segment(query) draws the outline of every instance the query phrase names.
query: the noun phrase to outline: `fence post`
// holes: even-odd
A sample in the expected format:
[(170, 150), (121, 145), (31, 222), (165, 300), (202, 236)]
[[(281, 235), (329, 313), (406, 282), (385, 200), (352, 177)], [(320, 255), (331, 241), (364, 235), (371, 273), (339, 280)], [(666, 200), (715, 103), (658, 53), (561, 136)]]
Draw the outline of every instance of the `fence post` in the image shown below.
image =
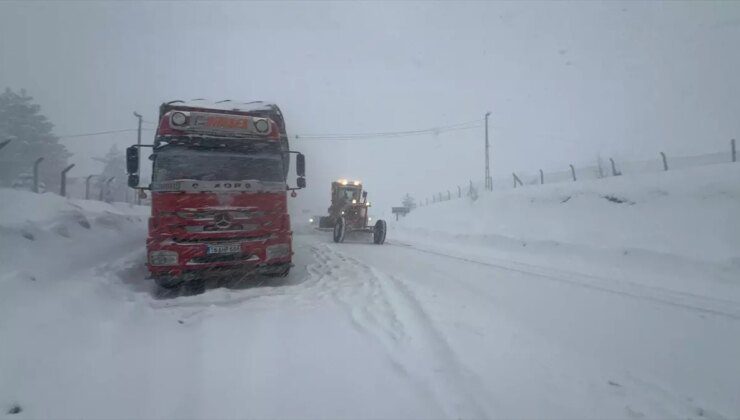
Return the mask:
[(522, 182), (515, 173), (512, 173), (514, 181), (514, 188), (516, 188), (517, 184), (517, 183), (521, 186), (523, 186), (523, 184)]
[(451, 200), (451, 195), (450, 190), (446, 191), (448, 192), (448, 201)]
[(105, 186), (106, 192), (107, 194), (110, 190), (110, 184), (116, 177), (114, 176), (112, 177), (111, 177), (107, 180), (106, 181)]
[(461, 188), (458, 184), (457, 189), (458, 187), (458, 198), (461, 198)]
[(66, 173), (70, 170), (75, 166), (75, 164), (71, 164), (61, 171), (61, 195), (62, 197), (66, 197)]
[(87, 200), (89, 199), (90, 187), (90, 182), (91, 178), (95, 175), (90, 175), (86, 177), (85, 186), (85, 200)]
[(614, 158), (609, 158), (611, 164), (612, 174), (614, 176), (618, 176), (620, 175), (616, 169), (615, 162), (613, 159)]
[(45, 159), (43, 157), (39, 157), (34, 163), (33, 168), (33, 192), (38, 193), (38, 168), (39, 164)]
[(736, 140), (732, 138), (731, 142), (732, 158), (732, 162), (736, 162), (737, 161), (736, 156)]
[(11, 138), (7, 138), (5, 141), (1, 142), (0, 143), (0, 149), (1, 149), (8, 145), (13, 139), (12, 136)]
[(574, 183), (577, 180), (576, 175), (575, 169), (573, 165), (571, 164), (569, 165), (571, 170), (572, 176)]
[(427, 205), (428, 207), (429, 201), (428, 203), (428, 198), (426, 198), (425, 201), (425, 205)]
[(668, 171), (668, 167), (667, 158), (664, 152), (660, 152), (660, 156), (661, 154), (664, 170), (664, 171)]
[(541, 185), (544, 184), (544, 176), (543, 171), (541, 168), (539, 171), (540, 177), (540, 181)]

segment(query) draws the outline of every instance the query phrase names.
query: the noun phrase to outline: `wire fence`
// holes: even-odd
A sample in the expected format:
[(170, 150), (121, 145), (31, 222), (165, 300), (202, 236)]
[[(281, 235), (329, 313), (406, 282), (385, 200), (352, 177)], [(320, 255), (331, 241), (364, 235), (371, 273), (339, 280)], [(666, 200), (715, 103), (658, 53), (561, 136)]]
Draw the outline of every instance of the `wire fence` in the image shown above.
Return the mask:
[(41, 157), (35, 160), (27, 162), (4, 160), (0, 159), (0, 187), (12, 188), (32, 191), (37, 193), (52, 192), (66, 197), (90, 199), (110, 202), (117, 201), (134, 203), (136, 195), (131, 191), (123, 184), (114, 182), (120, 177), (112, 177), (99, 174), (90, 175), (86, 177), (68, 177), (66, 173), (76, 165), (69, 165), (60, 171), (50, 170), (44, 166), (45, 160)]
[[(727, 151), (689, 156), (672, 156), (661, 152), (655, 158), (636, 161), (621, 161), (610, 158), (606, 160), (599, 159), (594, 165), (584, 165), (578, 166), (573, 164), (563, 165), (566, 169), (559, 171), (544, 172), (543, 170), (515, 172), (508, 178), (492, 179), (490, 190), (504, 190), (516, 188), (558, 183), (601, 179), (629, 174), (654, 173), (664, 171), (684, 169), (707, 165), (737, 162), (736, 140), (732, 139)], [(450, 189), (441, 191), (418, 201), (419, 207), (465, 197), (476, 199), (480, 193), (486, 191), (485, 182), (475, 182), (471, 180), (466, 183), (455, 186)]]

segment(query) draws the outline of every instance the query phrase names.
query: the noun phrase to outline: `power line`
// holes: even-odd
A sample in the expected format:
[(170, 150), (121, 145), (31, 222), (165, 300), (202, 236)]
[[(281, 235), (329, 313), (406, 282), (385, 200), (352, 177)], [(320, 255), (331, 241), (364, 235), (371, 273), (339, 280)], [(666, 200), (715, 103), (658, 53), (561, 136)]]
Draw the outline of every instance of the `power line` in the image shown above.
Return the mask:
[[(390, 138), (416, 136), (426, 134), (431, 134), (435, 135), (447, 132), (467, 130), (478, 128), (484, 126), (481, 119), (471, 121), (443, 126), (422, 129), (399, 131), (377, 132), (353, 133), (333, 133), (302, 135), (295, 135), (294, 138), (304, 140), (358, 140), (376, 138)], [(136, 127), (127, 129), (121, 129), (56, 136), (61, 139), (78, 138), (137, 131)], [(151, 128), (142, 128), (143, 131), (155, 131)], [(152, 122), (142, 121), (152, 124)]]
[(295, 135), (295, 138), (305, 140), (352, 140), (359, 139), (380, 138), (399, 137), (412, 136), (426, 134), (439, 134), (444, 132), (466, 130), (477, 128), (482, 126), (482, 120), (473, 120), (473, 121), (437, 127), (423, 129), (389, 132), (354, 133), (332, 134)]
[[(70, 135), (56, 136), (61, 139), (68, 138), (73, 138), (86, 137), (100, 135), (137, 131), (136, 127), (131, 129), (124, 129), (112, 130), (96, 132), (85, 133), (73, 134)], [(142, 130), (153, 131), (153, 129), (144, 129)]]

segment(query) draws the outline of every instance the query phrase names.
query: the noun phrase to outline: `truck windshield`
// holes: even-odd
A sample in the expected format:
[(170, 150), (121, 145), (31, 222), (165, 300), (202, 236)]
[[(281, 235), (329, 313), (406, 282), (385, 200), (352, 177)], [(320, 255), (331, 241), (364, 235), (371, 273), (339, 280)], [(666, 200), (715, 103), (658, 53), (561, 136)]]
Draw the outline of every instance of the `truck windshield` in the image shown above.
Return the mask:
[(241, 180), (284, 181), (283, 161), (279, 154), (243, 154), (231, 152), (191, 150), (168, 150), (157, 153), (154, 163), (153, 181), (157, 182), (181, 179), (191, 179), (212, 181)]

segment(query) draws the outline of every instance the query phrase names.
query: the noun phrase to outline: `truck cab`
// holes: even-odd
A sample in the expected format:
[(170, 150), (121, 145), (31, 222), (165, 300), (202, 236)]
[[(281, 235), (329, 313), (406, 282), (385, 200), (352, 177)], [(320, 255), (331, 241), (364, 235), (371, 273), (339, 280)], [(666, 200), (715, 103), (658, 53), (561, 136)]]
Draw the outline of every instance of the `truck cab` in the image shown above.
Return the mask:
[[(147, 189), (151, 189), (151, 211), (147, 242), (147, 267), (151, 277), (160, 287), (173, 288), (185, 282), (200, 289), (208, 277), (241, 277), (254, 274), (281, 276), (287, 275), (292, 265), (292, 232), (287, 206), (287, 191), (305, 187), (305, 159), (302, 154), (290, 151), (282, 114), (276, 105), (261, 102), (239, 103), (228, 101), (214, 103), (199, 100), (190, 102), (176, 101), (165, 103), (160, 108), (159, 123), (152, 148), (152, 180)], [(129, 185), (138, 189), (139, 178), (138, 163), (140, 146), (132, 146), (127, 151)], [(289, 187), (287, 183), (291, 154), (296, 154), (297, 187)]]

